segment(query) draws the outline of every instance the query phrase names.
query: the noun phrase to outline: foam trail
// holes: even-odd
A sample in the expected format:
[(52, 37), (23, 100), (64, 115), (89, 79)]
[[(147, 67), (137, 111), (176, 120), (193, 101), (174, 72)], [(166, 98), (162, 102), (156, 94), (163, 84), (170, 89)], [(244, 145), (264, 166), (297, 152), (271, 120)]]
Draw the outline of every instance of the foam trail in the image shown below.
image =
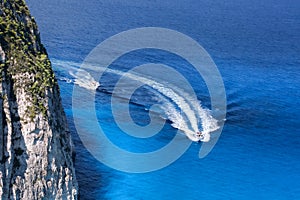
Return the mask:
[(82, 69), (75, 67), (80, 65), (78, 63), (70, 62), (63, 62), (56, 60), (52, 60), (53, 65), (56, 66), (60, 66), (62, 67), (57, 69), (62, 70), (67, 70), (70, 76), (71, 75), (74, 79), (74, 81), (70, 79), (63, 77), (60, 79), (67, 82), (68, 83), (73, 83), (78, 85), (79, 86), (93, 91), (97, 89), (100, 85), (97, 81), (95, 81), (93, 77), (86, 71)]
[[(116, 74), (121, 76), (125, 76), (133, 80), (139, 81), (143, 83), (148, 85), (170, 99), (181, 109), (188, 119), (191, 125), (192, 130), (190, 130), (188, 126), (183, 119), (181, 114), (177, 112), (175, 108), (171, 109), (169, 105), (165, 107), (165, 111), (169, 118), (173, 122), (173, 126), (185, 132), (188, 137), (193, 141), (198, 141), (200, 140), (206, 142), (210, 141), (210, 132), (214, 131), (218, 129), (217, 120), (212, 117), (207, 110), (204, 109), (200, 106), (199, 101), (195, 100), (186, 93), (175, 86), (171, 85), (172, 89), (167, 87), (171, 84), (162, 84), (155, 81), (151, 79), (139, 76), (132, 73), (127, 73), (120, 71), (112, 69), (105, 69), (105, 71), (111, 73)], [(196, 115), (201, 118), (202, 126), (203, 130), (201, 139), (194, 134), (199, 131), (197, 118)], [(194, 112), (192, 108), (191, 110), (190, 103), (192, 106), (197, 112)], [(177, 94), (174, 90), (174, 87), (178, 92)], [(182, 96), (178, 95), (179, 92)]]
[[(218, 129), (219, 127), (216, 120), (210, 115), (209, 110), (202, 108), (200, 103), (198, 100), (191, 96), (183, 90), (169, 83), (162, 84), (148, 77), (143, 77), (139, 74), (135, 73), (130, 73), (117, 70), (90, 65), (91, 66), (85, 66), (92, 70), (98, 70), (122, 76), (125, 76), (133, 80), (138, 81), (147, 85), (154, 89), (154, 91), (158, 91), (164, 101), (162, 107), (169, 119), (173, 122), (172, 126), (178, 129), (183, 131), (192, 141), (198, 141), (200, 140), (205, 142), (209, 141), (210, 137), (210, 133)], [(69, 62), (60, 62), (56, 60), (54, 63), (61, 65), (66, 70), (75, 78), (76, 84), (87, 89), (92, 88), (96, 89), (100, 85), (93, 78), (89, 73), (84, 70), (77, 74), (75, 73), (78, 69), (79, 63)], [(199, 131), (198, 124), (198, 118), (201, 118), (202, 135), (203, 136), (199, 138), (195, 133)], [(174, 103), (181, 109), (183, 113), (180, 113), (168, 99), (171, 99), (173, 103)], [(86, 84), (89, 82), (95, 84), (95, 85)], [(187, 120), (184, 120), (186, 116)]]
[(202, 135), (203, 139), (200, 140), (203, 141), (209, 141), (210, 139), (210, 133), (219, 129), (218, 122), (217, 120), (210, 115), (210, 111), (207, 109), (202, 108), (200, 102), (196, 99), (192, 97), (187, 93), (183, 90), (169, 83), (167, 83), (172, 89), (179, 93), (186, 98), (186, 99), (190, 104), (196, 112), (197, 117), (201, 119)]
[(81, 87), (91, 90), (95, 90), (101, 85), (96, 81), (95, 81), (93, 77), (86, 71), (81, 69), (78, 69), (77, 73), (72, 72), (74, 71), (69, 71), (69, 74), (75, 78), (75, 79), (74, 83), (80, 86)]
[(189, 129), (188, 126), (188, 125), (184, 119), (184, 118), (181, 112), (180, 113), (173, 104), (169, 102), (169, 100), (164, 96), (160, 93), (158, 91), (154, 90), (153, 92), (157, 95), (162, 103), (161, 107), (165, 113), (168, 117), (168, 118), (172, 123), (171, 125), (175, 128), (182, 130)]
[(170, 88), (169, 88), (164, 85), (153, 80), (136, 75), (132, 73), (125, 73), (121, 71), (110, 69), (106, 69), (107, 72), (112, 73), (123, 76), (125, 76), (133, 80), (139, 81), (143, 83), (148, 85), (161, 93), (165, 96), (169, 98), (178, 105), (179, 108), (184, 111), (185, 114), (189, 120), (191, 124), (193, 131), (196, 132), (198, 131), (198, 122), (194, 112), (193, 111), (190, 106), (185, 100), (182, 96), (179, 95)]
[[(212, 117), (209, 112), (209, 110), (205, 109), (202, 108), (200, 103), (197, 99), (189, 97), (191, 96), (183, 90), (169, 83), (164, 84), (169, 86), (173, 89), (180, 94), (185, 97), (195, 110), (197, 109), (196, 115), (201, 118), (202, 134), (200, 140), (204, 142), (208, 142), (210, 139), (210, 132), (217, 130), (219, 127), (217, 123), (217, 120)], [(153, 91), (163, 103), (164, 104), (160, 107), (163, 109), (169, 120), (173, 122), (171, 125), (175, 128), (181, 130), (186, 133), (187, 136), (193, 141), (198, 141), (199, 139), (200, 138), (195, 136), (195, 132), (191, 131), (190, 130), (188, 125), (184, 119), (184, 118), (183, 114), (176, 109), (173, 104), (168, 101), (165, 96), (162, 95), (162, 94), (155, 90), (153, 90)]]
[(67, 83), (74, 83), (74, 81), (73, 80), (62, 76), (58, 76), (57, 78), (62, 81), (66, 82)]

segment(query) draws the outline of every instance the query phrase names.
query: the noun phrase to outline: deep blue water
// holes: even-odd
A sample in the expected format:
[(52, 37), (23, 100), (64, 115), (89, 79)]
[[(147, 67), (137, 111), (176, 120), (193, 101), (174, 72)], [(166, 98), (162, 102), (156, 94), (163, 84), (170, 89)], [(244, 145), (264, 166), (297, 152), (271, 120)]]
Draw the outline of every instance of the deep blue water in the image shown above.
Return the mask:
[[(38, 23), (43, 43), (47, 49), (58, 77), (63, 102), (76, 147), (76, 170), (82, 199), (255, 199), (300, 199), (300, 108), (300, 77), (300, 2), (295, 0), (256, 0), (244, 1), (240, 0), (224, 1), (219, 0), (157, 1), (123, 1), (119, 0), (107, 1), (88, 0), (90, 1), (68, 0), (37, 1), (26, 0)], [(154, 26), (167, 28), (179, 31), (191, 37), (203, 46), (213, 58), (223, 78), (227, 97), (227, 119), (221, 137), (211, 153), (203, 159), (198, 159), (198, 152), (201, 144), (194, 143), (182, 157), (169, 166), (158, 171), (142, 174), (133, 174), (116, 171), (98, 161), (84, 148), (77, 135), (72, 116), (72, 92), (73, 84), (67, 83), (63, 78), (70, 78), (66, 67), (79, 65), (93, 48), (107, 38), (122, 31), (145, 26)], [(176, 131), (168, 122), (159, 136), (141, 141), (128, 138), (116, 139), (122, 136), (119, 129), (113, 121), (109, 107), (110, 93), (96, 92), (96, 106), (98, 117), (105, 129), (109, 130), (110, 138), (122, 148), (139, 152), (157, 149), (166, 144), (174, 135)], [(119, 59), (119, 64), (129, 68), (143, 62), (164, 59), (164, 63), (175, 66), (188, 66), (184, 61), (158, 51), (136, 52)], [(142, 96), (130, 105), (133, 119), (145, 125), (149, 120), (144, 109), (151, 100)], [(204, 84), (199, 79), (196, 92), (204, 107), (210, 108), (210, 98)], [(93, 131), (94, 127), (89, 127), (89, 114), (87, 110), (82, 114), (88, 129)], [(109, 90), (115, 77), (111, 75), (103, 87)], [(192, 73), (186, 75), (193, 77)]]

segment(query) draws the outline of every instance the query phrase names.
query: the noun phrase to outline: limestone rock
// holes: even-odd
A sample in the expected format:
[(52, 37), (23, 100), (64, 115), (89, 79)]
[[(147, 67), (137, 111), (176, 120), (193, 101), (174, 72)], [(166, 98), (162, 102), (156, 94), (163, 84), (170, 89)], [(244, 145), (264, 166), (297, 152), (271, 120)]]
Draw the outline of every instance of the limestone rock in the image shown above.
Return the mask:
[(24, 0), (0, 0), (0, 199), (77, 199), (78, 193), (78, 189), (73, 162), (73, 146), (66, 119), (60, 97), (59, 88), (53, 72), (45, 49), (41, 43), (39, 33), (34, 19), (30, 14)]

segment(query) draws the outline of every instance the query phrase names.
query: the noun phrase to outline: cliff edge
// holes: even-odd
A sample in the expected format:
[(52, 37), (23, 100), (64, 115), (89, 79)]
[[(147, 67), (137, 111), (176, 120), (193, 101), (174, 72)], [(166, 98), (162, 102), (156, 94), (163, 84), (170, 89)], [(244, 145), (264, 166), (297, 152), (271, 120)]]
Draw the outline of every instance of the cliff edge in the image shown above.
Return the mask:
[(45, 49), (41, 43), (39, 33), (34, 19), (30, 14), (24, 0), (0, 0), (0, 199), (77, 199), (78, 189), (72, 157), (73, 147), (64, 112), (62, 107), (58, 85), (53, 73), (49, 59)]

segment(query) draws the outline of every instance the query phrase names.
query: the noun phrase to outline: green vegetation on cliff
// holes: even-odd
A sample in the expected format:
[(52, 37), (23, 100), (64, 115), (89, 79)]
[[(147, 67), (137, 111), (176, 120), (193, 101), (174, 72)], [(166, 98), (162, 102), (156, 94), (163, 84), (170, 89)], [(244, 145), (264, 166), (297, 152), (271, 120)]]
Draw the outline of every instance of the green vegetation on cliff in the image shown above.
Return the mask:
[(18, 0), (12, 1), (0, 0), (1, 7), (0, 14), (0, 44), (5, 54), (5, 59), (0, 61), (0, 81), (4, 75), (12, 77), (20, 75), (27, 75), (31, 77), (24, 82), (17, 83), (16, 86), (23, 88), (27, 92), (31, 94), (31, 99), (27, 100), (32, 102), (32, 106), (28, 108), (28, 113), (31, 119), (34, 118), (37, 113), (43, 113), (45, 117), (47, 115), (43, 100), (46, 94), (47, 89), (52, 88), (56, 83), (53, 72), (51, 68), (51, 64), (49, 60), (45, 49), (41, 43), (39, 34), (36, 23), (33, 17), (31, 17), (28, 9), (24, 1), (25, 0)]
[(72, 199), (76, 200), (78, 195), (78, 187), (72, 157), (73, 147), (64, 112), (60, 99), (59, 88), (55, 79), (54, 74), (51, 68), (51, 64), (45, 49), (41, 43), (39, 33), (34, 19), (30, 14), (24, 0), (0, 0), (0, 147), (0, 199), (18, 199), (22, 200), (35, 199)]

